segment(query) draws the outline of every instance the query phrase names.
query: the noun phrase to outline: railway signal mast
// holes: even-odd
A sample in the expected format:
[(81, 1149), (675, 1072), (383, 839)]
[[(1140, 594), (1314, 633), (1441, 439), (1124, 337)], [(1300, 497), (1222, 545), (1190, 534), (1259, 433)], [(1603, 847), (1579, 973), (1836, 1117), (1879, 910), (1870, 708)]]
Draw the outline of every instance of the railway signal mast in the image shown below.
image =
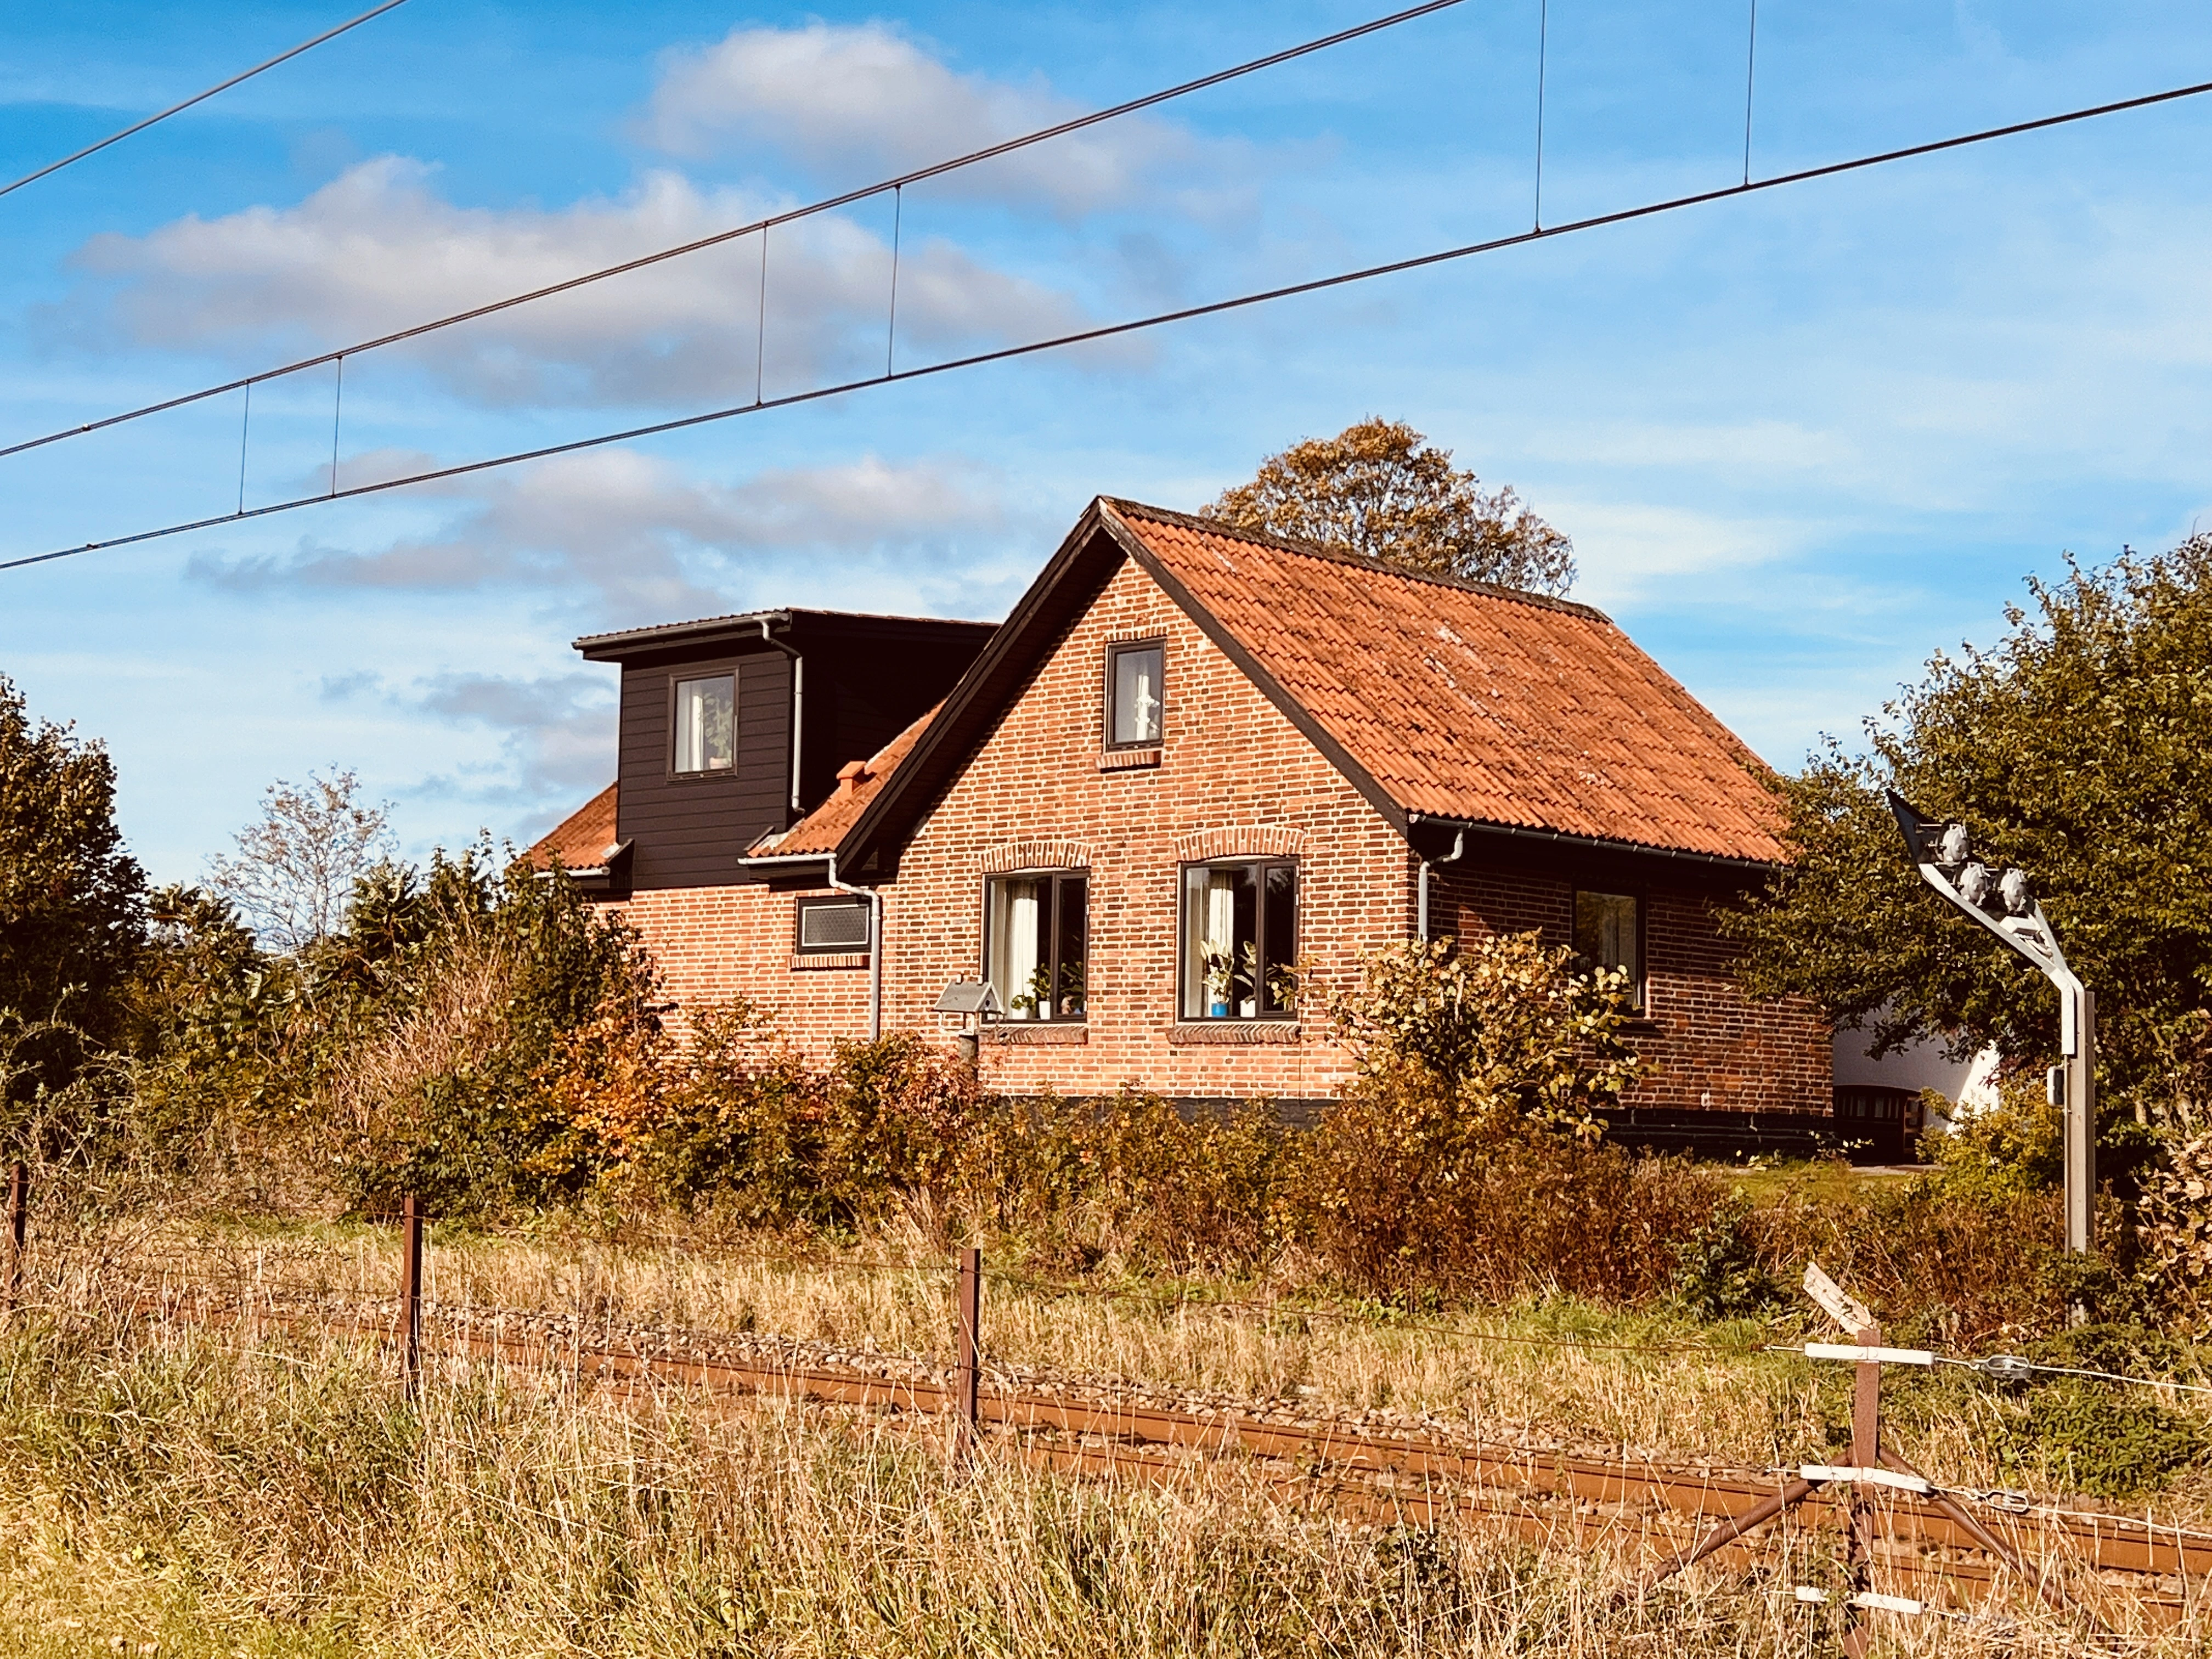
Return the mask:
[(1998, 876), (1974, 858), (1967, 825), (1930, 822), (1893, 790), (1887, 797), (1920, 874), (1928, 885), (1996, 936), (2052, 982), (2061, 997), (2060, 1049), (2064, 1060), (2048, 1074), (2049, 1098), (2063, 1109), (2065, 1241), (2068, 1252), (2087, 1254), (2094, 1249), (2094, 1201), (2095, 1188), (2094, 999), (2069, 966), (2023, 872), (2013, 867)]

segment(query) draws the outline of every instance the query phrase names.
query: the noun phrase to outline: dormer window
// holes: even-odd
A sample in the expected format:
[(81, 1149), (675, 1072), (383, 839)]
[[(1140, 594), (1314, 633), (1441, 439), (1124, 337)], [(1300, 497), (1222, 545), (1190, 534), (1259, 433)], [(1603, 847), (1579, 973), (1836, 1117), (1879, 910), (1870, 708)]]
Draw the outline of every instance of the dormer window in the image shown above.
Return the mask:
[(1158, 747), (1162, 741), (1164, 701), (1164, 642), (1154, 641), (1109, 647), (1108, 663), (1108, 748), (1117, 750)]
[(734, 763), (735, 684), (733, 675), (726, 673), (711, 677), (677, 680), (674, 688), (674, 773), (684, 775), (728, 772)]

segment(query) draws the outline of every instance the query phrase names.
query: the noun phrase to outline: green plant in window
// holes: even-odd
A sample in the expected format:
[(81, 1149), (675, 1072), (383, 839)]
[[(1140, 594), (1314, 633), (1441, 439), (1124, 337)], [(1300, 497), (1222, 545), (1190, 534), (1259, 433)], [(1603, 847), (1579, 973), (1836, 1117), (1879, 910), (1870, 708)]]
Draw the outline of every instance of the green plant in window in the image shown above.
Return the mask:
[(1059, 1013), (1070, 1017), (1085, 1013), (1086, 1006), (1085, 963), (1079, 960), (1062, 963), (1060, 969), (1060, 990)]
[(1247, 1016), (1257, 1013), (1256, 991), (1261, 977), (1255, 943), (1248, 939), (1240, 948), (1232, 987), (1238, 1012)]
[(1047, 966), (1041, 964), (1033, 969), (1024, 993), (1011, 999), (1008, 1006), (1012, 1011), (1031, 1018), (1041, 1018), (1041, 1011), (1048, 1011), (1052, 988), (1050, 972)]
[(1236, 977), (1234, 958), (1231, 953), (1217, 945), (1208, 945), (1204, 951), (1204, 980), (1210, 1003), (1226, 1005), (1230, 1000)]

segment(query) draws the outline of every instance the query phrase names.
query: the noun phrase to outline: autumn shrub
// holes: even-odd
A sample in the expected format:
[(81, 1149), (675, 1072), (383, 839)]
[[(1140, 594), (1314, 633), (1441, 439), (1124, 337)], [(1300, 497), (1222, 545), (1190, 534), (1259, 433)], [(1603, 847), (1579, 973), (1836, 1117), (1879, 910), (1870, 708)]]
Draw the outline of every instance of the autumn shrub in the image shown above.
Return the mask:
[(1126, 1091), (1109, 1099), (1070, 1102), (1054, 1097), (1000, 1103), (967, 1162), (963, 1206), (971, 1221), (1027, 1237), (1032, 1255), (1046, 1267), (1086, 1268), (1109, 1256), (1181, 1269), (1249, 1267), (1266, 1261), (1292, 1231), (1299, 1143), (1269, 1107), (1257, 1103), (1221, 1113), (1182, 1114), (1157, 1095)]
[(1478, 1136), (1433, 1133), (1443, 1114), (1428, 1086), (1404, 1075), (1364, 1079), (1316, 1123), (1304, 1146), (1297, 1218), (1301, 1233), (1336, 1277), (1369, 1292), (1401, 1299), (1426, 1294), (1496, 1301), (1559, 1292), (1617, 1304), (1662, 1297), (1676, 1281), (1678, 1244), (1709, 1221), (1727, 1191), (1719, 1177), (1680, 1158), (1638, 1158), (1619, 1147), (1560, 1135), (1523, 1123), (1498, 1124)]
[(2201, 1337), (2212, 1332), (2212, 1134), (2194, 1134), (2172, 1139), (2161, 1163), (2142, 1176), (2139, 1212), (2140, 1270), (2153, 1292), (2182, 1328)]
[(2062, 1236), (2059, 1195), (2051, 1192), (1964, 1194), (1948, 1188), (1939, 1178), (1920, 1177), (1905, 1182), (1857, 1185), (1843, 1193), (1788, 1189), (1765, 1196), (1747, 1218), (1763, 1258), (1779, 1278), (1794, 1282), (1807, 1261), (1815, 1261), (1892, 1323), (1894, 1334), (1920, 1337), (1945, 1346), (1969, 1346), (2005, 1333), (2046, 1329), (2064, 1318), (2065, 1298), (2051, 1275)]
[(1638, 1159), (1601, 1143), (1601, 1109), (1613, 1105), (1644, 1069), (1626, 1039), (1634, 1012), (1625, 976), (1609, 971), (1578, 972), (1572, 954), (1531, 934), (1396, 945), (1370, 956), (1360, 984), (1332, 1005), (1335, 1025), (1357, 1060), (1358, 1075), (1340, 1102), (1322, 1115), (1301, 1147), (1296, 1209), (1302, 1237), (1340, 1276), (1379, 1294), (1436, 1292), (1499, 1298), (1551, 1290), (1623, 1301), (1663, 1293), (1675, 1273), (1675, 1244), (1712, 1213), (1721, 1188), (1680, 1161)]
[(1406, 941), (1368, 953), (1358, 984), (1331, 1000), (1332, 1022), (1364, 1081), (1402, 1096), (1419, 1117), (1406, 1123), (1406, 1133), (1441, 1151), (1443, 1156), (1526, 1124), (1595, 1136), (1599, 1109), (1612, 1106), (1645, 1069), (1625, 1036), (1636, 1014), (1627, 975), (1609, 969), (1578, 973), (1571, 950), (1545, 946), (1538, 933), (1468, 940)]
[(565, 882), (545, 880), (519, 862), (495, 874), (487, 849), (470, 849), (457, 859), (436, 858), (426, 878), (387, 866), (357, 884), (344, 929), (300, 964), (302, 985), (289, 1022), (306, 1083), (290, 1105), (302, 1148), (326, 1161), (342, 1200), (356, 1210), (385, 1212), (411, 1191), (447, 1215), (490, 1215), (574, 1199), (597, 1181), (604, 1160), (548, 1078), (581, 1030), (647, 1042), (657, 1021), (654, 979), (632, 932), (597, 913)]
[(1923, 1157), (1935, 1166), (1935, 1184), (1943, 1194), (1966, 1200), (2001, 1200), (2009, 1196), (2053, 1190), (2063, 1183), (2063, 1112), (2047, 1099), (2041, 1077), (2014, 1076), (2001, 1085), (1997, 1103), (1960, 1114), (1950, 1133), (1929, 1132), (1919, 1142)]
[(911, 1034), (839, 1044), (828, 1064), (811, 1064), (746, 1000), (736, 1000), (691, 1012), (686, 1040), (678, 1046), (658, 1026), (624, 1022), (617, 1013), (571, 1032), (540, 1076), (551, 1109), (567, 1126), (562, 1148), (613, 1195), (693, 1207), (711, 1204), (726, 1220), (744, 1227), (854, 1230), (877, 1225), (904, 1209), (938, 1214), (953, 1200), (966, 1167), (980, 1158), (988, 1103), (971, 1068)]

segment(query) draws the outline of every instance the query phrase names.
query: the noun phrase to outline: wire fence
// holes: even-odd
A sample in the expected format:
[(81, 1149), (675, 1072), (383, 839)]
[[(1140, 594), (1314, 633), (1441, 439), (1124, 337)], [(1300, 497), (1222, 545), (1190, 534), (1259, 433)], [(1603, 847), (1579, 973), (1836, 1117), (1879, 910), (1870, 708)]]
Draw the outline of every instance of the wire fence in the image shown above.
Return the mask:
[[(775, 1373), (844, 1378), (846, 1402), (948, 1414), (961, 1455), (973, 1449), (984, 1427), (986, 1385), (1000, 1426), (1011, 1423), (1009, 1401), (1060, 1406), (1062, 1420), (1226, 1447), (1260, 1423), (1286, 1421), (1268, 1402), (1219, 1401), (1178, 1412), (1188, 1390), (1158, 1383), (1063, 1376), (1008, 1362), (988, 1341), (987, 1283), (1004, 1306), (1072, 1299), (1307, 1329), (1318, 1325), (1568, 1352), (1727, 1362), (1774, 1352), (1809, 1364), (1857, 1358), (1863, 1389), (1869, 1354), (1954, 1367), (2002, 1385), (2069, 1376), (2125, 1387), (2212, 1394), (2197, 1382), (2000, 1355), (1973, 1357), (1831, 1345), (1753, 1347), (1517, 1331), (1390, 1306), (1323, 1308), (1288, 1297), (1221, 1295), (1216, 1286), (1073, 1280), (986, 1265), (972, 1249), (949, 1261), (892, 1260), (783, 1246), (763, 1249), (657, 1232), (586, 1245), (539, 1275), (544, 1304), (518, 1308), (493, 1297), (473, 1240), (407, 1250), (407, 1231), (310, 1238), (163, 1236), (157, 1229), (103, 1230), (61, 1212), (42, 1238), (21, 1166), (9, 1185), (7, 1304), (11, 1314), (108, 1312), (191, 1324), (240, 1353), (280, 1363), (305, 1363), (267, 1340), (270, 1327), (398, 1351), (400, 1379), (410, 1393), (422, 1383), (428, 1354), (447, 1365), (478, 1359), (574, 1368), (578, 1377), (682, 1383)], [(1863, 1595), (1866, 1496), (1990, 1516), (1990, 1525), (2068, 1527), (2097, 1550), (2120, 1538), (2147, 1563), (2212, 1569), (2212, 1539), (2152, 1516), (2087, 1508), (2004, 1488), (1931, 1480), (1885, 1456), (1896, 1473), (1881, 1473), (1855, 1413), (1853, 1462), (1837, 1468), (1774, 1461), (1729, 1475), (1672, 1469), (1627, 1448), (1598, 1464), (1656, 1490), (1691, 1479), (1764, 1485), (1786, 1505), (1819, 1490), (1844, 1522)], [(624, 1291), (640, 1271), (858, 1278), (899, 1287), (902, 1330), (921, 1343), (877, 1350), (866, 1334), (831, 1342), (641, 1315)], [(1343, 1405), (1297, 1401), (1285, 1432), (1329, 1445), (1413, 1448), (1404, 1424), (1339, 1419)], [(1507, 1448), (1494, 1456), (1569, 1466), (1567, 1454)], [(1474, 1450), (1445, 1441), (1420, 1452), (1467, 1461)]]

